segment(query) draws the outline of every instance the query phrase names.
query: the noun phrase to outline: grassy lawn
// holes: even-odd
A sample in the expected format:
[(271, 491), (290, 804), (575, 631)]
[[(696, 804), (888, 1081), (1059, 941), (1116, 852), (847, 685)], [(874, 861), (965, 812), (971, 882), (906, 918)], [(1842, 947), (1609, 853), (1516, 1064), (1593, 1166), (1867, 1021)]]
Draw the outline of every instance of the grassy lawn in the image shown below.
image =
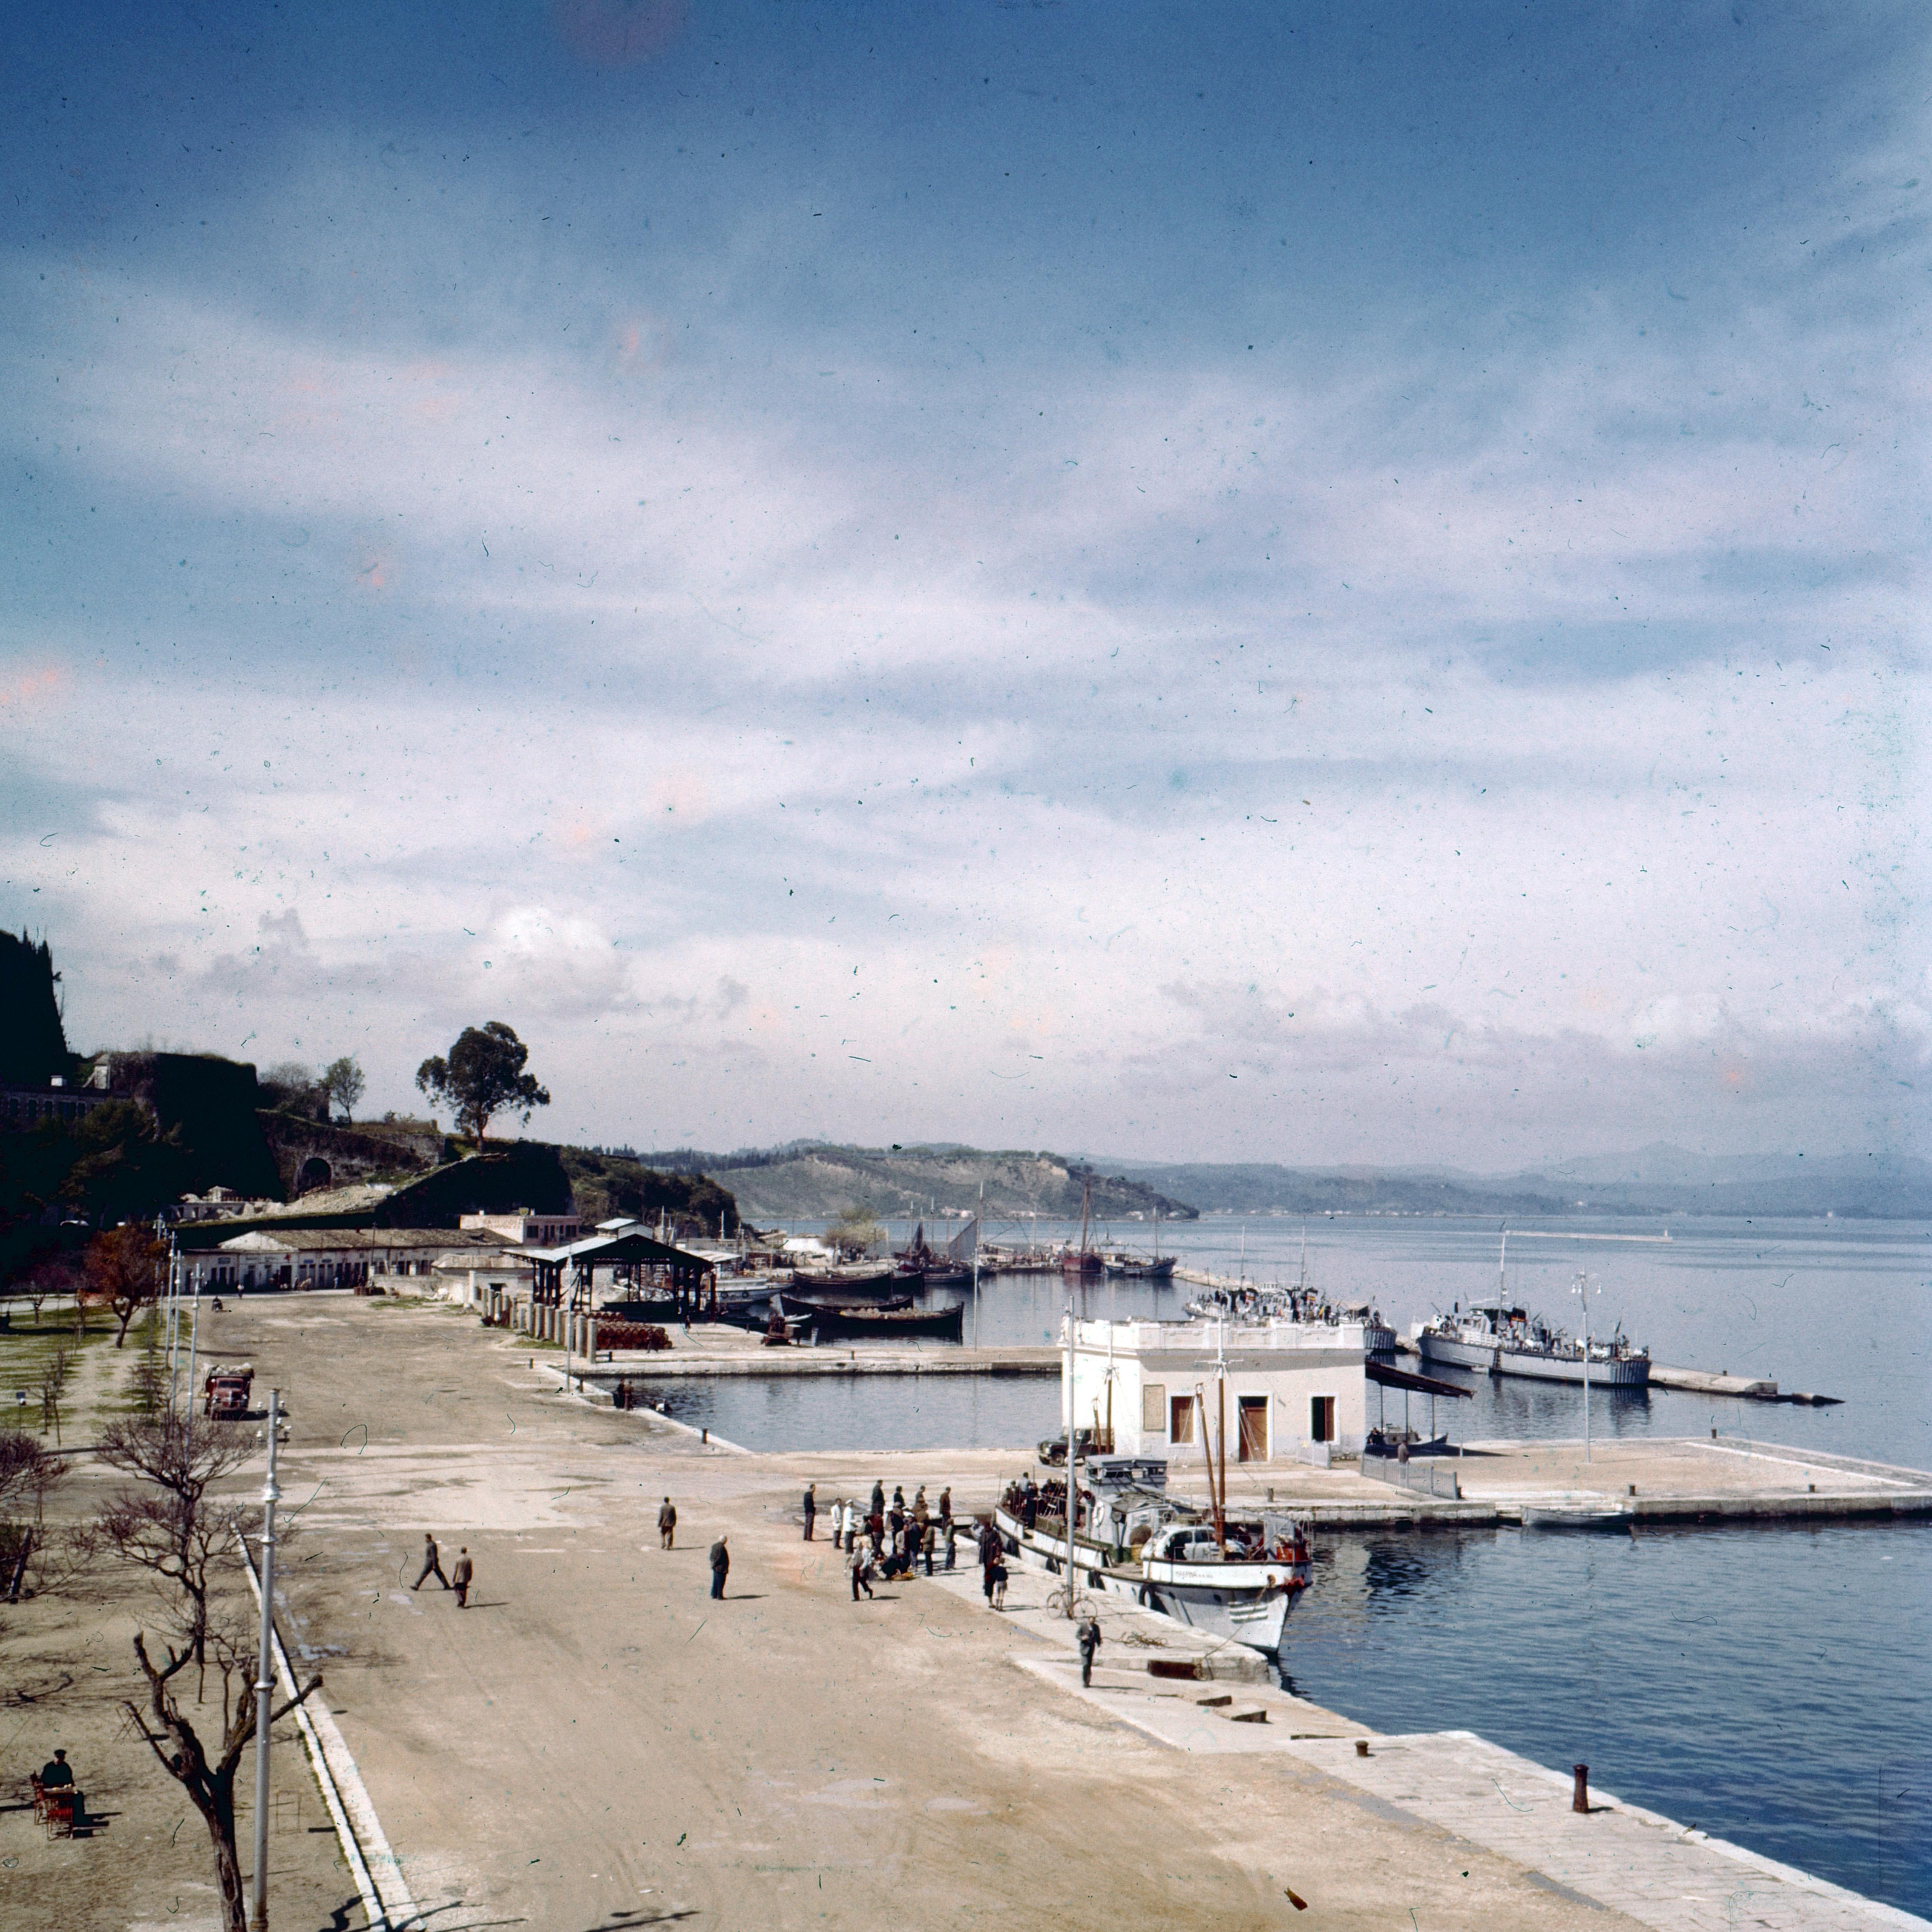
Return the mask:
[[(122, 1348), (113, 1346), (116, 1322), (102, 1310), (92, 1311), (78, 1333), (74, 1301), (49, 1298), (35, 1321), (29, 1304), (17, 1300), (11, 1304), (12, 1322), (0, 1334), (0, 1426), (18, 1428), (53, 1442), (56, 1432), (44, 1426), (43, 1378), (59, 1356), (65, 1356), (66, 1374), (60, 1397), (59, 1438), (63, 1443), (90, 1440), (101, 1420), (142, 1412), (140, 1381), (149, 1333), (147, 1320), (138, 1318), (131, 1326)], [(158, 1352), (163, 1337), (158, 1311), (151, 1311)], [(165, 1355), (158, 1354), (158, 1368), (164, 1382)]]

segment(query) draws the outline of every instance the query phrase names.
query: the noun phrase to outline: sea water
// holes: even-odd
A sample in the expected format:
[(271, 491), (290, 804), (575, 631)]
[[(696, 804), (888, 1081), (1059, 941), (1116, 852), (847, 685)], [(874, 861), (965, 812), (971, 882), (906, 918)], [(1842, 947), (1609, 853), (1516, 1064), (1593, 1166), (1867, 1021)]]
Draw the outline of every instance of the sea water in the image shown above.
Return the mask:
[[(1316, 1538), (1315, 1583), (1291, 1618), (1281, 1667), (1303, 1694), (1383, 1730), (1469, 1729), (1561, 1772), (1582, 1760), (1601, 1789), (1910, 1911), (1932, 1912), (1932, 1524), (1660, 1528), (1616, 1538), (1522, 1532), (1327, 1533)], [(1576, 1274), (1588, 1276), (1593, 1334), (1621, 1326), (1661, 1363), (1752, 1376), (1844, 1399), (1828, 1409), (1719, 1400), (1670, 1390), (1591, 1392), (1592, 1434), (1707, 1437), (1711, 1431), (1927, 1470), (1932, 1464), (1932, 1234), (1918, 1222), (1672, 1220), (1669, 1244), (1510, 1238), (1507, 1284), (1513, 1298), (1561, 1327), (1579, 1327)], [(1028, 1448), (1058, 1426), (1056, 1380), (945, 1376), (725, 1378), (669, 1386), (672, 1412), (755, 1448)], [(1372, 1301), (1396, 1328), (1492, 1293), (1497, 1283), (1500, 1224), (1446, 1219), (1322, 1219), (1306, 1226), (1308, 1278), (1333, 1304)], [(1466, 1374), (1473, 1401), (1438, 1403), (1437, 1420), (1457, 1441), (1582, 1435), (1581, 1390)], [(1217, 1273), (1292, 1282), (1302, 1270), (1302, 1225), (1282, 1217), (1218, 1217), (1161, 1227), (1162, 1249)], [(1057, 1276), (990, 1280), (966, 1315), (967, 1340), (1035, 1345), (1056, 1340), (1068, 1292)], [(1191, 1286), (1093, 1282), (1081, 1291), (1087, 1316), (1180, 1318)], [(1566, 1231), (1656, 1234), (1664, 1223), (1579, 1216)], [(1134, 1226), (1113, 1235), (1150, 1246), (1151, 1230)]]

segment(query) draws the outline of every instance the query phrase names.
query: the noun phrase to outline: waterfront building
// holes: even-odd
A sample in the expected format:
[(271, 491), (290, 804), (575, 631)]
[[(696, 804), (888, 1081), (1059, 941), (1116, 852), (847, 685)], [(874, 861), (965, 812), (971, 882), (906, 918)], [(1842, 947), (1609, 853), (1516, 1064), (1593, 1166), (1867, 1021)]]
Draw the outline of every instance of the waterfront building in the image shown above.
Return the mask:
[(463, 1258), (459, 1268), (488, 1268), (502, 1257), (508, 1245), (500, 1237), (479, 1229), (458, 1234), (446, 1228), (259, 1228), (224, 1240), (203, 1263), (204, 1282), (211, 1287), (315, 1288), (387, 1285), (399, 1279), (422, 1278), (422, 1291), (428, 1292), (438, 1262)]
[[(552, 1247), (577, 1241), (582, 1228), (578, 1213), (538, 1213), (525, 1208), (515, 1208), (500, 1212), (475, 1212), (461, 1214), (458, 1224), (461, 1229), (481, 1231), (519, 1246)], [(633, 1224), (626, 1220), (599, 1226), (625, 1227)]]
[[(1080, 1321), (1073, 1324), (1071, 1387), (1074, 1426), (1092, 1432), (1096, 1448), (1119, 1456), (1161, 1458), (1183, 1467), (1218, 1450), (1219, 1382), (1224, 1374), (1227, 1460), (1239, 1463), (1305, 1461), (1325, 1466), (1332, 1455), (1360, 1455), (1366, 1436), (1366, 1334), (1361, 1324), (1306, 1324), (1280, 1319), (1251, 1324), (1209, 1319), (1183, 1322)], [(1062, 1424), (1066, 1425), (1070, 1376), (1063, 1356)]]

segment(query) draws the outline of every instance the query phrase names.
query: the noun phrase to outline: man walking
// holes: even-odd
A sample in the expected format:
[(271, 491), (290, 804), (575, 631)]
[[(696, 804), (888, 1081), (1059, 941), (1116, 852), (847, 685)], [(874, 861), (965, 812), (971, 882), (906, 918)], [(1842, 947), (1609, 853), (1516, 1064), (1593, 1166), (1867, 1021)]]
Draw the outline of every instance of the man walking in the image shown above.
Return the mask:
[(667, 1495), (663, 1499), (657, 1519), (662, 1550), (669, 1550), (673, 1548), (677, 1511)]
[(422, 1564), (418, 1576), (411, 1588), (413, 1592), (419, 1590), (425, 1581), (433, 1574), (447, 1592), (452, 1586), (441, 1569), (438, 1548), (431, 1534), (425, 1532)]
[(1089, 1616), (1079, 1626), (1077, 1640), (1081, 1662), (1081, 1679), (1083, 1687), (1090, 1687), (1094, 1658), (1103, 1640), (1097, 1618)]
[(722, 1534), (710, 1548), (709, 1559), (711, 1572), (711, 1597), (715, 1600), (723, 1599), (730, 1562), (727, 1537)]
[(803, 1500), (804, 1540), (809, 1542), (814, 1540), (814, 1526), (816, 1512), (816, 1484), (808, 1484), (804, 1492)]
[(451, 1582), (457, 1598), (457, 1607), (460, 1610), (467, 1608), (467, 1600), (473, 1574), (472, 1562), (466, 1546), (463, 1546), (452, 1568)]

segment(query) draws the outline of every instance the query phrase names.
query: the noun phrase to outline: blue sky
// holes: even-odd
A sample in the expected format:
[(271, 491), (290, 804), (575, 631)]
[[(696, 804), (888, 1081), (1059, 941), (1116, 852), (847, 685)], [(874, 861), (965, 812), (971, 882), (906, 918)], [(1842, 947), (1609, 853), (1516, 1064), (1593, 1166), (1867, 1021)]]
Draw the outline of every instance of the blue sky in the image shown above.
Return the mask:
[(542, 1132), (643, 1145), (937, 1137), (1179, 1157), (1513, 1163), (1666, 1138), (1708, 1150), (1891, 1150), (1921, 1142), (1930, 988), (1922, 908), (1927, 38), (1913, 8), (725, 7), (563, 0), (497, 10), (73, 9), (18, 16), (5, 88), (0, 608), (0, 919), (53, 940), (78, 1046), (165, 1042), (274, 1060), (360, 1056), (375, 1108), (411, 1104), (410, 1071), (467, 1022), (508, 1019), (557, 1096)]

